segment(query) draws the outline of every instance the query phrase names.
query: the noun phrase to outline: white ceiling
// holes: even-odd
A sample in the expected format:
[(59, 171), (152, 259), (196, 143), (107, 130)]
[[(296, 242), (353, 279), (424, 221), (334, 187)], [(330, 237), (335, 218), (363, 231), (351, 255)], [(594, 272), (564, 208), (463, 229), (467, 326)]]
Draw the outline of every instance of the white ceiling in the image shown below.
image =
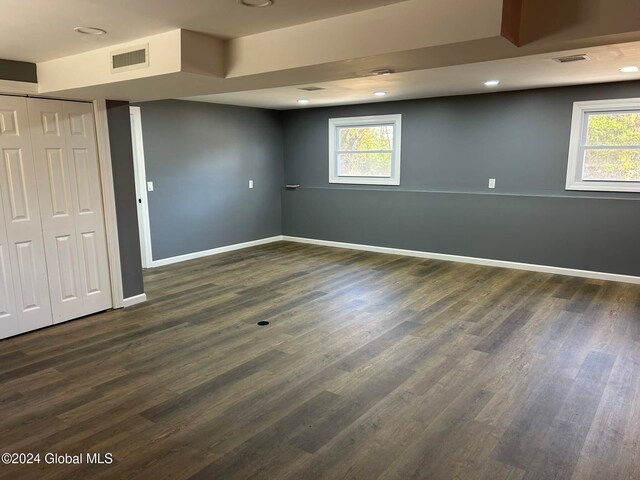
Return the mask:
[[(603, 46), (538, 55), (424, 70), (397, 73), (386, 76), (356, 78), (312, 84), (326, 89), (307, 93), (297, 89), (310, 84), (248, 91), (226, 93), (187, 98), (189, 100), (277, 109), (287, 109), (420, 98), (464, 94), (480, 93), (531, 88), (640, 79), (640, 73), (626, 74), (619, 71), (620, 67), (628, 65), (640, 65), (640, 41), (622, 44)], [(578, 53), (588, 53), (590, 61), (563, 64), (556, 63), (551, 58)], [(483, 82), (491, 79), (498, 79), (502, 83), (496, 88), (485, 87)], [(297, 99), (307, 99), (311, 102), (306, 106), (297, 105)], [(380, 98), (372, 94), (379, 90), (387, 92), (387, 96)]]
[[(250, 8), (239, 5), (236, 0), (83, 0), (2, 0), (0, 20), (0, 58), (35, 62), (39, 62), (96, 49), (179, 28), (210, 34), (225, 39), (248, 35), (369, 9), (399, 2), (404, 0), (274, 0), (274, 5), (266, 8)], [(102, 28), (108, 31), (107, 36), (93, 37), (77, 34), (72, 29), (77, 26), (90, 26)]]
[[(383, 101), (624, 80), (640, 79), (640, 73), (624, 74), (617, 69), (626, 65), (640, 65), (640, 31), (626, 20), (637, 17), (629, 0), (585, 0), (554, 24), (550, 34), (547, 19), (529, 15), (520, 17), (520, 25), (528, 25), (531, 41), (518, 47), (504, 37), (503, 0), (274, 0), (275, 5), (265, 8), (247, 8), (232, 0), (0, 0), (0, 58), (38, 62), (39, 93), (70, 98), (106, 98), (141, 101), (180, 97), (190, 100), (282, 109)], [(132, 46), (134, 41), (150, 44), (150, 67), (115, 74), (107, 68), (113, 45)], [(588, 53), (591, 61), (561, 65), (550, 58), (571, 53)], [(93, 26), (106, 29), (109, 34), (99, 37), (82, 36), (72, 31), (74, 26)], [(387, 66), (401, 73), (378, 77), (367, 76), (370, 70)], [(491, 78), (502, 81), (497, 89), (489, 89), (482, 84)], [(324, 88), (314, 92), (303, 92), (296, 87), (314, 85)], [(389, 93), (385, 98), (372, 96), (378, 89)], [(295, 103), (299, 97), (310, 100), (307, 107)], [(602, 9), (615, 11), (603, 21)]]

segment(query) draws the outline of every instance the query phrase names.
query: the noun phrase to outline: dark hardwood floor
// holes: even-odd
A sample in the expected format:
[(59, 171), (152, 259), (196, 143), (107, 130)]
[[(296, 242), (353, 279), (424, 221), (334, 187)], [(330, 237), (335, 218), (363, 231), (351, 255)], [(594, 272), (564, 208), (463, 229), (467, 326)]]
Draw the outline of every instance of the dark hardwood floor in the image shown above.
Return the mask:
[(364, 479), (607, 480), (640, 479), (640, 286), (281, 242), (151, 270), (145, 276), (149, 302), (124, 310), (107, 312), (0, 342), (0, 448), (3, 452), (112, 453), (112, 465), (36, 465), (0, 465), (0, 479)]

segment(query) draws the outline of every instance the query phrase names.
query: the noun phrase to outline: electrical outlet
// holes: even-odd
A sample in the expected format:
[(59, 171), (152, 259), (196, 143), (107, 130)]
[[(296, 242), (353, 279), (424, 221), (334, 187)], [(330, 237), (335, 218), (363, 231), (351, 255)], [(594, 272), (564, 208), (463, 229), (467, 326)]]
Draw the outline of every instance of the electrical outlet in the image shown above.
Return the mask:
[(494, 178), (490, 178), (488, 184), (488, 188), (493, 189), (495, 189), (496, 183), (496, 179)]
[(150, 192), (154, 191), (154, 187), (153, 182), (147, 182), (147, 190)]
[(254, 182), (253, 180), (249, 180), (249, 188), (252, 189), (254, 188)]

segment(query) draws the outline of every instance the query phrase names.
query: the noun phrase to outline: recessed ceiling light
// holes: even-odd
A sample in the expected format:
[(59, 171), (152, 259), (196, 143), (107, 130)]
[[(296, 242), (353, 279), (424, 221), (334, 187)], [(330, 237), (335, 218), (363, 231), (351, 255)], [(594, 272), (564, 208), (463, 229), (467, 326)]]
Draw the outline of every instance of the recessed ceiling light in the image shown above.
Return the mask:
[(244, 6), (251, 7), (260, 7), (258, 8), (267, 7), (273, 5), (273, 0), (237, 0), (239, 4)]
[(388, 75), (394, 73), (394, 70), (386, 68), (382, 69), (380, 69), (372, 70), (370, 73), (375, 76)]
[(488, 87), (494, 87), (499, 85), (501, 81), (497, 80), (489, 80), (484, 82), (484, 85)]
[(378, 96), (380, 97), (388, 95), (387, 94), (387, 92), (383, 91), (377, 91), (373, 93), (373, 95)]
[(626, 66), (619, 69), (619, 70), (624, 73), (636, 73), (636, 72), (640, 71), (640, 68), (636, 66)]
[(80, 26), (82, 27), (75, 27), (74, 30), (75, 32), (87, 35), (99, 36), (107, 33), (106, 30), (100, 28), (94, 27)]
[(298, 104), (305, 105), (309, 103), (309, 100), (307, 99), (298, 99), (297, 102)]

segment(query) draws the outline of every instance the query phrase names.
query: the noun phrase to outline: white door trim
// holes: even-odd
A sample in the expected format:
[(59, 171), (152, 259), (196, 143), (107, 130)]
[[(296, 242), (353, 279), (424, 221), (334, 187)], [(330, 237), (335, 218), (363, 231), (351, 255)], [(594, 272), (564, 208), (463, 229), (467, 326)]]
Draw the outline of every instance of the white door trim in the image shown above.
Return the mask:
[(123, 291), (117, 223), (111, 153), (110, 147), (106, 100), (93, 100), (96, 128), (96, 133), (104, 210), (106, 234), (110, 273), (113, 308), (123, 308)]
[(141, 109), (137, 106), (130, 106), (133, 154), (134, 158), (134, 167), (137, 198), (138, 203), (137, 208), (141, 215), (138, 216), (139, 230), (141, 251), (142, 267), (149, 268), (153, 266), (152, 246), (151, 239), (147, 189), (146, 170), (145, 163), (143, 137), (141, 118)]

